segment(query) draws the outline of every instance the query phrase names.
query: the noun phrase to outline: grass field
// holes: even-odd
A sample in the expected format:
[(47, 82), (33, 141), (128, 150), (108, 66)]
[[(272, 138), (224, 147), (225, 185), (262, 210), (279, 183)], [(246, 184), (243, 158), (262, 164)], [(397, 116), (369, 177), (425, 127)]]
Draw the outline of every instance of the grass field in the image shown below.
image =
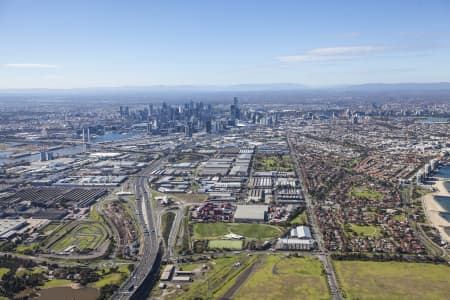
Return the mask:
[(301, 213), (295, 218), (290, 221), (291, 224), (296, 225), (305, 225), (309, 224), (307, 216), (307, 214), (306, 210)]
[(0, 268), (0, 279), (3, 279), (1, 278), (5, 275), (4, 274), (8, 273), (10, 269), (8, 268)]
[[(201, 299), (206, 299), (207, 295), (212, 296), (212, 299), (220, 298), (215, 293), (221, 294), (222, 290), (221, 290), (227, 283), (236, 278), (236, 277), (241, 271), (247, 267), (250, 262), (255, 260), (256, 257), (248, 257), (244, 255), (240, 255), (238, 256), (224, 257), (218, 258), (208, 262), (209, 270), (204, 274), (196, 278), (192, 284), (186, 285), (184, 287), (185, 291), (179, 290), (173, 294), (167, 295), (166, 299), (189, 300), (198, 298)], [(241, 263), (241, 265), (237, 267), (232, 265), (237, 262)], [(208, 293), (208, 281), (209, 283), (210, 293)], [(180, 292), (184, 292), (181, 295)]]
[[(120, 285), (125, 279), (127, 277), (130, 275), (130, 272), (127, 265), (123, 265), (119, 267), (117, 272), (109, 273), (107, 273), (111, 271), (108, 269), (106, 269), (106, 274), (102, 276), (99, 280), (90, 284), (88, 284), (92, 287), (98, 288), (99, 289), (106, 285), (111, 284), (115, 284)], [(98, 273), (101, 274), (101, 272)]]
[(237, 250), (241, 250), (243, 246), (243, 241), (241, 240), (210, 240), (208, 244), (208, 247), (211, 249), (226, 249)]
[(400, 222), (405, 222), (406, 220), (406, 218), (404, 214), (398, 214), (400, 215), (397, 215), (393, 218), (396, 220)]
[(42, 234), (46, 234), (50, 232), (51, 231), (55, 230), (57, 227), (61, 225), (61, 223), (57, 222), (51, 222), (51, 223), (44, 227), (41, 231)]
[(192, 263), (190, 264), (185, 264), (181, 265), (181, 267), (183, 271), (191, 271), (196, 269), (204, 265), (204, 263)]
[(29, 269), (21, 268), (17, 269), (16, 274), (16, 276), (22, 276), (32, 274), (39, 274), (43, 272), (44, 272), (45, 269), (40, 267), (34, 267), (33, 269)]
[(101, 222), (103, 221), (103, 219), (101, 215), (99, 213), (96, 207), (97, 205), (101, 205), (100, 204), (96, 204), (92, 206), (90, 210), (89, 217), (92, 221)]
[(388, 262), (337, 261), (333, 261), (337, 274), (339, 280), (348, 299), (432, 299), (436, 300), (443, 299), (449, 299), (450, 291), (450, 267), (443, 265), (424, 264), (416, 263)]
[(220, 222), (216, 222), (218, 223), (194, 223), (193, 225), (194, 239), (213, 239), (222, 237), (228, 233), (228, 224)]
[(175, 218), (175, 213), (170, 211), (161, 216), (161, 221), (162, 233), (164, 241), (165, 241), (166, 245), (168, 244), (168, 241), (172, 227), (172, 224)]
[(104, 276), (99, 280), (91, 284), (92, 287), (99, 288), (99, 289), (106, 285), (111, 284), (120, 284), (122, 280), (122, 274), (120, 273), (111, 273)]
[(281, 235), (281, 231), (278, 227), (264, 224), (236, 223), (224, 223), (219, 222), (215, 223), (196, 223), (193, 225), (194, 229), (194, 239), (216, 239), (222, 237), (227, 234), (231, 232), (245, 237), (249, 239), (255, 239), (259, 240), (268, 239), (272, 239), (277, 237)]
[(360, 236), (375, 237), (380, 237), (383, 235), (381, 234), (382, 228), (378, 226), (369, 225), (371, 226), (362, 226), (354, 224), (350, 224), (350, 228)]
[(53, 287), (66, 286), (70, 286), (72, 283), (72, 281), (63, 279), (53, 279), (49, 281), (48, 281), (42, 286), (41, 286), (38, 288), (44, 289)]
[(271, 255), (265, 257), (260, 265), (241, 286), (233, 298), (237, 300), (258, 299), (309, 299), (313, 300), (320, 299), (329, 299), (330, 297), (325, 277), (322, 274), (322, 268), (321, 264), (317, 259), (311, 258), (289, 258), (278, 255)]
[(352, 197), (362, 199), (372, 200), (373, 201), (377, 200), (378, 201), (383, 199), (383, 194), (377, 191), (365, 186), (352, 186), (348, 196)]
[(290, 156), (286, 155), (283, 156), (279, 155), (257, 155), (254, 165), (254, 169), (257, 171), (277, 171), (284, 172), (293, 171), (293, 165)]
[(33, 252), (39, 248), (39, 243), (32, 243), (30, 244), (24, 245), (20, 245), (16, 247), (16, 252), (20, 254), (27, 254), (29, 252)]
[[(65, 226), (55, 233), (58, 239), (52, 241), (47, 247), (52, 251), (57, 253), (62, 252), (66, 249), (71, 246), (76, 246), (77, 251), (81, 251), (91, 249), (95, 249), (101, 245), (106, 238), (107, 234), (106, 230), (101, 223), (93, 222), (87, 223), (80, 223), (75, 225), (69, 224)], [(67, 229), (64, 227), (69, 226)]]

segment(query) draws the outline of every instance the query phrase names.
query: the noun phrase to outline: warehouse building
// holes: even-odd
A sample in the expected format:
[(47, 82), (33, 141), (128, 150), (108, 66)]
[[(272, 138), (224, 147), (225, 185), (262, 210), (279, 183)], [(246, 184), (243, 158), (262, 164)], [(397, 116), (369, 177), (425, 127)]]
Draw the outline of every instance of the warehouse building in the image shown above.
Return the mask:
[(277, 240), (276, 248), (280, 250), (311, 250), (315, 248), (316, 244), (315, 240), (313, 240), (310, 228), (307, 226), (298, 226), (292, 229), (291, 229), (289, 237), (285, 238), (281, 238)]
[(268, 206), (266, 205), (237, 205), (236, 214), (235, 212), (234, 221), (237, 222), (267, 222), (268, 220)]
[(316, 244), (314, 240), (312, 239), (308, 239), (288, 238), (281, 238), (277, 241), (276, 248), (276, 249), (281, 250), (305, 250), (309, 251), (314, 249)]
[(312, 239), (312, 237), (310, 229), (308, 226), (298, 226), (295, 228), (291, 229), (290, 236), (291, 238), (308, 239)]
[(171, 278), (175, 269), (174, 265), (170, 264), (168, 266), (167, 264), (164, 270), (161, 275), (160, 280), (163, 281), (169, 281)]
[(0, 239), (8, 239), (12, 237), (18, 233), (16, 232), (29, 224), (24, 220), (22, 219), (0, 219)]

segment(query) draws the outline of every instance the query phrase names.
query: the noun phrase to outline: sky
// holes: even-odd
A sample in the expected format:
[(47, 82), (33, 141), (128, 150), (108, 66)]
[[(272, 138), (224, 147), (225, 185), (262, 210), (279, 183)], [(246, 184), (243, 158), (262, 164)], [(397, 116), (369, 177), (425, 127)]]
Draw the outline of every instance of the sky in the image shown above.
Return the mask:
[(450, 82), (450, 0), (399, 0), (355, 1), (351, 0), (309, 1), (304, 0), (286, 1), (242, 0), (210, 1), (151, 1), (78, 0), (74, 1), (20, 0), (0, 0), (0, 88), (61, 88), (172, 85), (215, 85), (293, 83), (316, 87), (371, 83), (434, 82)]

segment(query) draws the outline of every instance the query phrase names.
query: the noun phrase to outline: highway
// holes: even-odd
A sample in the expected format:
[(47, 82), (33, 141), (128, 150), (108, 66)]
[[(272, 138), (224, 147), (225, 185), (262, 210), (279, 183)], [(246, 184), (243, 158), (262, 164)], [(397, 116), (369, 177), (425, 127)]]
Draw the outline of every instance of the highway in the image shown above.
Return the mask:
[[(137, 204), (136, 206), (139, 225), (141, 228), (144, 236), (143, 241), (143, 255), (136, 269), (131, 273), (129, 277), (119, 290), (113, 297), (112, 299), (123, 300), (132, 298), (135, 292), (144, 282), (156, 261), (159, 249), (160, 239), (157, 228), (155, 227), (154, 214), (150, 200), (151, 195), (146, 187), (147, 184), (145, 176), (136, 178), (135, 184), (135, 192)], [(143, 175), (148, 175), (162, 164), (163, 160), (159, 159), (150, 164), (146, 169), (142, 171)]]
[(290, 136), (288, 131), (287, 138), (288, 144), (292, 158), (293, 158), (295, 166), (295, 171), (302, 188), (306, 203), (308, 215), (310, 216), (310, 223), (314, 237), (317, 243), (320, 253), (316, 255), (322, 263), (324, 267), (327, 280), (333, 300), (342, 300), (343, 298), (340, 291), (337, 279), (335, 273), (334, 268), (331, 262), (330, 257), (327, 250), (323, 245), (323, 238), (314, 213), (314, 205), (308, 193), (305, 189), (306, 184), (304, 184), (295, 150), (292, 144)]

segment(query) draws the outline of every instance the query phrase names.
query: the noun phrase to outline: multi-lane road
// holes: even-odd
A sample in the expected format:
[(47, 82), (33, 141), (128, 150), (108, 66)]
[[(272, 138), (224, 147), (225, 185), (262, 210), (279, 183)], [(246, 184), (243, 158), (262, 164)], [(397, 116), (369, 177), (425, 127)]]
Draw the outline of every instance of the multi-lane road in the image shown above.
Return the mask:
[(323, 244), (323, 238), (314, 213), (314, 204), (311, 199), (308, 193), (304, 188), (305, 186), (296, 154), (295, 150), (292, 144), (289, 132), (287, 133), (287, 139), (291, 155), (294, 161), (295, 172), (302, 187), (303, 193), (306, 203), (308, 215), (310, 216), (311, 226), (313, 234), (318, 246), (319, 252), (317, 255), (318, 259), (322, 262), (327, 278), (327, 280), (333, 300), (339, 300), (343, 299), (338, 283), (335, 273), (334, 268), (331, 262), (328, 252), (325, 248)]
[(135, 182), (136, 208), (136, 212), (138, 221), (143, 233), (143, 255), (136, 268), (114, 296), (114, 299), (123, 300), (133, 298), (133, 296), (140, 288), (153, 268), (153, 264), (157, 263), (157, 258), (159, 250), (160, 239), (158, 235), (158, 231), (155, 225), (155, 218), (150, 199), (151, 196), (146, 186), (147, 182), (146, 176), (156, 169), (162, 164), (162, 160), (159, 159), (150, 164), (141, 174), (142, 176), (137, 177)]

